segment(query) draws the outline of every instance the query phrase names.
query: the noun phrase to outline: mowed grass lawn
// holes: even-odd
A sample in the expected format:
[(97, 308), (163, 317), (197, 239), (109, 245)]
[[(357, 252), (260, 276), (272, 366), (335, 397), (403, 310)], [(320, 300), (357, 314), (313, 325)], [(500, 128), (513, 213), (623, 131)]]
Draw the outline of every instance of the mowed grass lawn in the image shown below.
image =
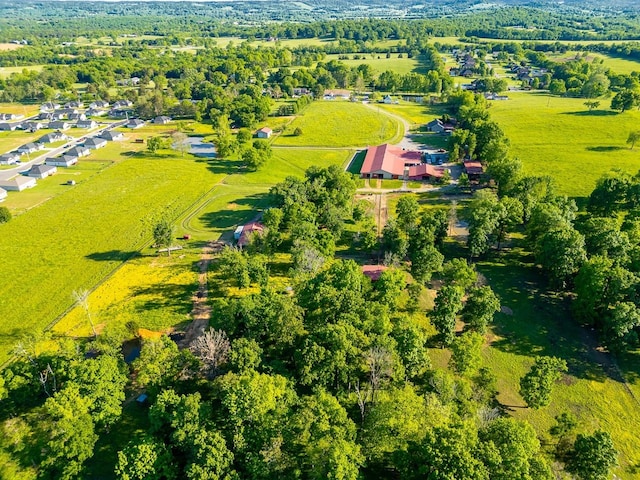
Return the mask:
[[(375, 145), (388, 142), (393, 143), (399, 141), (404, 134), (404, 127), (396, 120), (375, 110), (359, 103), (344, 101), (317, 101), (308, 106), (274, 141), (274, 146), (352, 147)], [(296, 136), (291, 135), (298, 126), (302, 131), (302, 135)]]
[(526, 174), (549, 175), (555, 179), (560, 193), (578, 197), (588, 195), (593, 189), (598, 178), (611, 169), (619, 168), (634, 174), (640, 169), (640, 148), (630, 150), (626, 142), (629, 132), (638, 130), (640, 123), (640, 111), (628, 111), (621, 114), (608, 109), (610, 100), (602, 99), (600, 110), (588, 112), (583, 99), (561, 98), (533, 92), (510, 92), (508, 101), (492, 102), (491, 117), (498, 122), (511, 142), (511, 155), (520, 159)]
[[(420, 62), (415, 58), (408, 58), (406, 52), (400, 59), (397, 53), (392, 55), (386, 59), (386, 54), (378, 53), (369, 54), (367, 53), (361, 53), (359, 54), (348, 54), (349, 59), (340, 59), (342, 55), (336, 54), (328, 55), (326, 60), (337, 60), (352, 68), (362, 64), (370, 65), (376, 76), (385, 71), (389, 70), (402, 75), (413, 72), (425, 73), (420, 67)], [(359, 59), (353, 59), (354, 55), (359, 56)]]
[(106, 169), (100, 174), (4, 225), (0, 225), (0, 249), (3, 253), (3, 273), (6, 280), (0, 288), (0, 361), (6, 360), (11, 348), (22, 335), (39, 332), (72, 304), (71, 295), (74, 290), (91, 288), (124, 260), (128, 258), (148, 241), (153, 223), (162, 216), (176, 218), (203, 196), (222, 176), (211, 173), (205, 164), (188, 159), (154, 159), (129, 159)]

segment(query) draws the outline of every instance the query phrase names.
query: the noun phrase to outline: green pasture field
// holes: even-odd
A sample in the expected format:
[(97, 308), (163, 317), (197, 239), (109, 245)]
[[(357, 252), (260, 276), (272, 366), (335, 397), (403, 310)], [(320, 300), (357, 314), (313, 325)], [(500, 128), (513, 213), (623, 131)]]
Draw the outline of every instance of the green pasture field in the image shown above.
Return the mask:
[[(109, 165), (109, 162), (103, 162), (88, 160), (84, 157), (77, 165), (68, 168), (58, 167), (55, 175), (37, 181), (36, 187), (19, 192), (8, 192), (8, 196), (2, 205), (10, 209), (14, 216), (20, 215), (33, 208), (41, 205), (45, 202), (59, 195), (67, 193), (72, 189), (77, 187), (79, 184), (88, 180)], [(65, 184), (69, 180), (74, 180), (77, 185), (73, 186)]]
[[(33, 133), (21, 130), (9, 131), (4, 131), (0, 132), (0, 153), (6, 153), (16, 149), (22, 145), (36, 140), (48, 133), (54, 132), (50, 129), (44, 129)], [(46, 150), (42, 150), (31, 155), (34, 157), (47, 153)]]
[[(373, 109), (361, 104), (343, 101), (318, 101), (313, 103), (286, 128), (284, 132), (275, 139), (274, 145), (335, 147), (343, 147), (375, 145), (387, 142), (394, 143), (400, 140), (404, 134), (404, 128), (399, 122), (388, 116), (378, 113)], [(292, 136), (293, 131), (299, 126), (303, 133), (299, 136)]]
[(538, 92), (510, 92), (508, 101), (492, 102), (491, 117), (500, 124), (511, 143), (510, 154), (520, 159), (526, 174), (549, 175), (555, 179), (560, 193), (576, 197), (587, 196), (594, 187), (598, 178), (612, 169), (619, 168), (634, 174), (640, 169), (640, 149), (630, 150), (626, 142), (629, 132), (637, 130), (640, 123), (640, 111), (628, 111), (621, 114), (608, 109), (610, 100), (602, 98), (600, 109), (590, 113), (584, 105), (584, 99), (562, 98)]
[(442, 116), (446, 111), (443, 105), (439, 105), (417, 104), (418, 103), (400, 101), (398, 104), (376, 104), (377, 107), (390, 113), (401, 116), (412, 124), (411, 127), (412, 130), (434, 119)]
[(21, 114), (27, 117), (33, 116), (38, 113), (39, 109), (39, 105), (25, 105), (17, 103), (0, 103), (0, 113), (6, 113)]
[(31, 71), (35, 71), (37, 72), (42, 71), (45, 65), (29, 65), (31, 66), (26, 66), (4, 67), (0, 67), (0, 78), (5, 78), (9, 76), (14, 73), (20, 73), (24, 70)]
[[(345, 55), (332, 54), (327, 56), (326, 61), (337, 60), (352, 68), (362, 64), (370, 65), (376, 76), (385, 71), (389, 70), (399, 74), (405, 74), (413, 72), (425, 73), (424, 69), (416, 58), (408, 58), (406, 53), (402, 53), (403, 57), (399, 59), (397, 53), (392, 53), (390, 58), (386, 58), (386, 54), (382, 53), (375, 53), (371, 54), (365, 53), (357, 54), (346, 54), (350, 59), (340, 59), (339, 57)], [(354, 55), (360, 56), (360, 59), (353, 59)]]
[[(604, 66), (619, 74), (629, 74), (633, 72), (640, 72), (640, 62), (601, 53), (593, 53), (589, 52), (585, 59), (591, 61), (595, 58), (604, 60)], [(566, 61), (573, 60), (578, 55), (579, 59), (584, 52), (574, 51), (570, 51), (563, 53), (552, 54), (550, 53), (546, 55), (554, 61)]]
[(0, 227), (0, 248), (3, 252), (3, 269), (10, 282), (4, 282), (0, 290), (0, 360), (5, 360), (14, 344), (23, 334), (40, 332), (55, 318), (71, 305), (72, 290), (91, 288), (147, 242), (153, 222), (164, 215), (174, 219), (190, 208), (222, 177), (209, 172), (205, 163), (194, 162), (191, 158), (136, 158), (121, 162), (105, 169), (101, 174), (80, 184), (23, 215)]

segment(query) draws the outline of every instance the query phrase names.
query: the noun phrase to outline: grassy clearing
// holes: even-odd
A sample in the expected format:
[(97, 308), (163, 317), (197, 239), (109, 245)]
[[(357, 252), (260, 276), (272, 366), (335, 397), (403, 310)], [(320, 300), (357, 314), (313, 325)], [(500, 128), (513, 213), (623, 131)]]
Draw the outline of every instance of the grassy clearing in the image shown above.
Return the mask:
[(20, 215), (33, 208), (57, 196), (68, 192), (75, 187), (66, 185), (67, 180), (73, 180), (78, 184), (87, 181), (110, 164), (108, 162), (86, 161), (86, 160), (74, 166), (68, 168), (58, 167), (57, 173), (53, 176), (37, 181), (37, 187), (20, 192), (8, 192), (8, 196), (3, 205), (10, 209), (13, 215)]
[(391, 54), (391, 58), (386, 58), (386, 54), (376, 53), (372, 54), (361, 53), (356, 55), (360, 56), (360, 59), (353, 59), (354, 55), (349, 53), (349, 59), (340, 59), (339, 57), (344, 55), (334, 54), (328, 55), (326, 60), (338, 60), (351, 68), (356, 67), (362, 64), (370, 65), (376, 75), (388, 70), (392, 71), (399, 74), (405, 74), (415, 72), (424, 73), (419, 61), (414, 58), (408, 58), (404, 53), (402, 58), (398, 58), (398, 54)]
[(14, 73), (20, 73), (24, 70), (31, 71), (35, 71), (37, 72), (42, 71), (45, 65), (29, 65), (31, 66), (8, 67), (0, 67), (0, 77), (5, 78), (9, 76)]
[(492, 118), (500, 123), (511, 143), (511, 154), (521, 159), (525, 173), (550, 175), (556, 180), (560, 193), (572, 196), (583, 196), (588, 195), (601, 175), (614, 168), (619, 168), (635, 174), (640, 167), (640, 150), (630, 150), (626, 142), (629, 132), (637, 130), (640, 119), (640, 112), (631, 111), (620, 114), (606, 109), (610, 101), (603, 99), (603, 110), (588, 112), (582, 99), (560, 98), (533, 92), (511, 92), (509, 101), (493, 103), (491, 110)]
[[(568, 300), (548, 293), (543, 287), (547, 283), (533, 267), (532, 260), (524, 251), (516, 247), (511, 253), (478, 264), (478, 268), (502, 300), (502, 305), (511, 308), (513, 315), (498, 314), (488, 344), (484, 350), (485, 362), (498, 376), (499, 400), (515, 417), (529, 420), (544, 437), (555, 422), (553, 417), (564, 411), (570, 411), (576, 415), (585, 431), (590, 432), (599, 427), (610, 432), (620, 453), (621, 466), (616, 473), (623, 479), (640, 478), (629, 472), (629, 467), (640, 462), (640, 438), (636, 434), (640, 428), (640, 406), (627, 390), (609, 356), (596, 350), (597, 342), (592, 332), (577, 325), (571, 318)], [(518, 392), (519, 379), (528, 369), (536, 355), (552, 355), (565, 359), (569, 366), (569, 374), (564, 376), (561, 387), (555, 389), (550, 406), (536, 411), (527, 409)]]
[[(4, 131), (0, 132), (0, 152), (3, 153), (9, 152), (27, 143), (35, 141), (47, 133), (53, 132), (53, 130), (47, 129), (32, 133), (27, 131), (18, 130), (12, 131)], [(43, 151), (33, 154), (37, 156), (47, 151)]]
[[(342, 147), (375, 145), (387, 142), (395, 143), (404, 135), (403, 126), (394, 119), (378, 113), (362, 104), (342, 101), (318, 101), (313, 103), (285, 129), (282, 135), (276, 138), (273, 145), (336, 147)], [(293, 137), (292, 132), (298, 127), (302, 129), (303, 135)]]
[(15, 103), (0, 103), (0, 113), (8, 113), (19, 114), (23, 115), (27, 117), (37, 114), (39, 110), (39, 105), (26, 105)]
[(25, 214), (0, 227), (0, 248), (3, 252), (5, 276), (12, 280), (0, 286), (0, 360), (5, 360), (11, 347), (24, 333), (41, 331), (49, 322), (71, 305), (71, 294), (73, 290), (92, 287), (148, 241), (152, 222), (164, 214), (173, 218), (186, 210), (220, 178), (208, 171), (205, 165), (185, 159), (132, 159), (107, 168), (96, 178), (82, 183)]
[(593, 61), (595, 58), (604, 60), (604, 66), (619, 74), (628, 74), (640, 71), (640, 62), (610, 55), (599, 53), (590, 53), (585, 57), (581, 56), (586, 52), (573, 51), (569, 51), (564, 53), (551, 54), (547, 54), (547, 56), (555, 61), (569, 61), (575, 59), (576, 57), (583, 58), (588, 61)]
[(398, 104), (377, 104), (381, 109), (400, 116), (404, 118), (412, 124), (412, 130), (425, 123), (427, 123), (435, 118), (442, 116), (445, 111), (443, 106), (438, 105), (418, 104), (410, 102), (401, 102)]

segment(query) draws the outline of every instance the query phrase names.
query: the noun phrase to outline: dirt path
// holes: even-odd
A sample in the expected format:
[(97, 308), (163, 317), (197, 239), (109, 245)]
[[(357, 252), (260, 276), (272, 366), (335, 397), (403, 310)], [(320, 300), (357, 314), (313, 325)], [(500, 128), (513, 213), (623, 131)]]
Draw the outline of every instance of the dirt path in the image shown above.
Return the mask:
[(180, 342), (180, 346), (184, 348), (188, 347), (194, 340), (204, 332), (208, 325), (211, 317), (211, 308), (208, 302), (208, 289), (207, 272), (215, 251), (218, 247), (218, 243), (214, 242), (209, 242), (203, 249), (200, 261), (198, 262), (199, 270), (198, 281), (199, 285), (196, 293), (193, 299), (193, 308), (191, 314), (193, 320), (186, 328), (184, 337)]

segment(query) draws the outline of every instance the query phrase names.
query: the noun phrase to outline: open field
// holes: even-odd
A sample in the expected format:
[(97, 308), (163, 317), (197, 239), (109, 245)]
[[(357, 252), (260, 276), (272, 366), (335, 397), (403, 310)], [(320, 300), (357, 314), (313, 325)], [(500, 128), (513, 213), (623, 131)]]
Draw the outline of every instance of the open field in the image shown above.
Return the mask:
[[(0, 154), (9, 152), (27, 143), (35, 141), (44, 135), (54, 131), (50, 129), (43, 129), (39, 131), (31, 133), (31, 132), (21, 130), (9, 131), (4, 131), (0, 132)], [(32, 154), (37, 156), (46, 153), (46, 149)]]
[(22, 47), (24, 46), (20, 44), (8, 43), (0, 43), (0, 51), (16, 50)]
[(640, 111), (628, 111), (621, 114), (608, 109), (609, 99), (603, 99), (601, 109), (589, 113), (584, 105), (584, 99), (562, 98), (534, 92), (510, 92), (508, 101), (494, 102), (491, 108), (492, 118), (500, 123), (511, 143), (511, 155), (520, 159), (526, 174), (549, 175), (556, 180), (559, 192), (571, 196), (585, 196), (590, 193), (599, 177), (611, 169), (619, 168), (634, 174), (640, 169), (640, 150), (630, 150), (626, 142), (629, 132), (637, 130), (640, 119)]
[(0, 287), (0, 318), (4, 319), (0, 327), (0, 360), (5, 360), (11, 347), (23, 334), (39, 332), (53, 319), (71, 305), (71, 292), (76, 289), (90, 288), (147, 242), (153, 222), (164, 215), (174, 218), (181, 214), (209, 190), (219, 177), (209, 171), (206, 165), (189, 159), (132, 159), (109, 167), (94, 179), (82, 183), (25, 214), (0, 227), (0, 247), (3, 252), (5, 276), (11, 280)]
[[(601, 53), (593, 53), (589, 52), (585, 59), (591, 61), (594, 59), (602, 59), (604, 62), (604, 66), (619, 74), (628, 74), (640, 71), (640, 62)], [(567, 51), (569, 52), (555, 54), (549, 53), (546, 54), (549, 58), (555, 61), (566, 61), (573, 60), (577, 55), (579, 59), (585, 52), (575, 51)]]
[[(340, 147), (363, 146), (389, 142), (393, 143), (399, 141), (404, 134), (403, 126), (394, 119), (381, 114), (361, 104), (342, 101), (319, 101), (313, 103), (287, 127), (283, 133), (275, 139), (274, 145), (281, 146), (313, 146)], [(293, 131), (298, 127), (302, 129), (303, 134), (299, 136), (292, 136)]]
[(391, 58), (386, 58), (386, 54), (378, 53), (373, 54), (362, 53), (356, 54), (362, 58), (353, 60), (354, 54), (348, 54), (349, 59), (339, 59), (342, 55), (332, 54), (327, 56), (327, 61), (333, 60), (337, 60), (352, 68), (362, 64), (370, 65), (376, 76), (385, 71), (389, 70), (399, 74), (405, 74), (413, 72), (425, 73), (421, 66), (420, 62), (414, 58), (409, 58), (404, 53), (402, 58), (398, 58), (398, 54), (391, 54)]
[(44, 67), (44, 65), (29, 65), (31, 66), (9, 67), (0, 67), (0, 77), (3, 78), (7, 77), (14, 73), (21, 73), (23, 70), (40, 72)]
[(0, 113), (8, 113), (19, 114), (29, 117), (38, 113), (39, 111), (39, 105), (25, 105), (14, 103), (0, 103)]

